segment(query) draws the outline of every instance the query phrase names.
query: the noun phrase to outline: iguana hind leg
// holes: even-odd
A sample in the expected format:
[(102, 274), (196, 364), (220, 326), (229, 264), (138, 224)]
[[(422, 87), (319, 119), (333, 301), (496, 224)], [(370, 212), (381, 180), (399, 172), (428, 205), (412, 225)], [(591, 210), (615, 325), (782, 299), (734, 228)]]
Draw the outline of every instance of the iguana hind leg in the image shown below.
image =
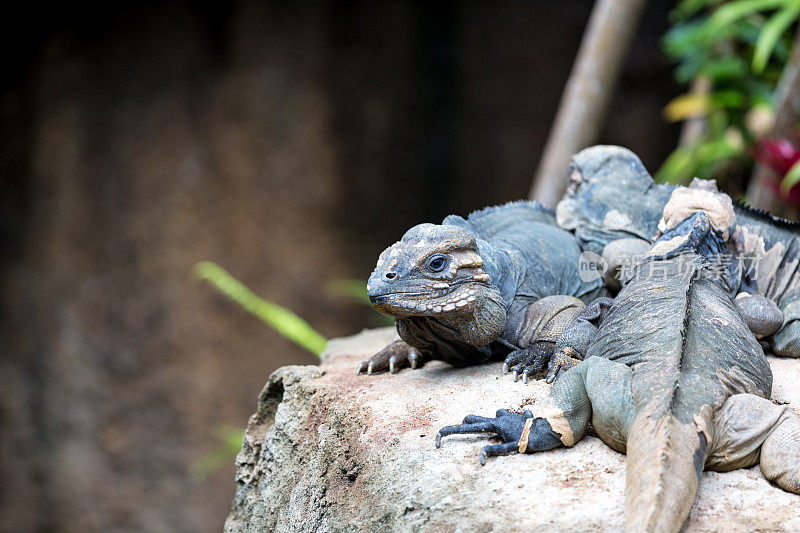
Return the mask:
[(800, 417), (787, 405), (777, 405), (766, 399), (750, 394), (737, 394), (728, 399), (714, 416), (714, 425), (716, 432), (713, 449), (706, 463), (706, 470), (726, 471), (753, 466), (759, 462), (765, 477), (787, 491), (800, 494)]
[(761, 469), (767, 479), (789, 492), (800, 494), (800, 419), (795, 412), (791, 412), (773, 428), (772, 432), (767, 438), (762, 446), (760, 463)]

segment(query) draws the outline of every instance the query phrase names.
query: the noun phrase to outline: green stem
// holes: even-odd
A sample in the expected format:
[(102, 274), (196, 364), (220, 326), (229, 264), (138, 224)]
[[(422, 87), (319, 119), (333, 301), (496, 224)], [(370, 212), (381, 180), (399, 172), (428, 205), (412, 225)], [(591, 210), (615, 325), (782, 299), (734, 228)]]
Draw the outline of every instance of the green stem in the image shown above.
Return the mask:
[(203, 261), (194, 266), (193, 272), (198, 278), (209, 282), (219, 291), (270, 326), (285, 337), (318, 356), (322, 353), (327, 343), (327, 339), (314, 329), (304, 320), (289, 310), (285, 308), (261, 298), (217, 264), (207, 261)]

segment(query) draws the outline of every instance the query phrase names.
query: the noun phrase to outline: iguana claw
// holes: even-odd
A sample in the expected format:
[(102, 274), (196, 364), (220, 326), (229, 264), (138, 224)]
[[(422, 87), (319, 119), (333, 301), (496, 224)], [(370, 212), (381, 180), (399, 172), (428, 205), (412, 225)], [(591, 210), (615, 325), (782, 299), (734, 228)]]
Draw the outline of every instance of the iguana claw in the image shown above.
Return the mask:
[(409, 366), (413, 369), (418, 368), (422, 363), (422, 356), (417, 350), (403, 341), (398, 340), (390, 344), (369, 359), (360, 363), (357, 370), (357, 374), (365, 373), (370, 375), (388, 371), (392, 374), (399, 372), (404, 367)]
[(419, 352), (415, 348), (411, 347), (408, 354), (408, 360), (410, 364), (410, 367), (412, 370), (417, 368), (420, 364), (421, 360), (421, 356)]
[(523, 349), (515, 350), (508, 355), (503, 366), (503, 372), (512, 371), (515, 383), (522, 376), (524, 383), (528, 383), (529, 378), (546, 368), (553, 352), (554, 344), (549, 342), (543, 342), (539, 341)]
[(552, 383), (564, 372), (575, 366), (581, 362), (580, 355), (570, 348), (559, 350), (552, 358), (548, 366), (548, 371), (546, 381), (549, 385)]

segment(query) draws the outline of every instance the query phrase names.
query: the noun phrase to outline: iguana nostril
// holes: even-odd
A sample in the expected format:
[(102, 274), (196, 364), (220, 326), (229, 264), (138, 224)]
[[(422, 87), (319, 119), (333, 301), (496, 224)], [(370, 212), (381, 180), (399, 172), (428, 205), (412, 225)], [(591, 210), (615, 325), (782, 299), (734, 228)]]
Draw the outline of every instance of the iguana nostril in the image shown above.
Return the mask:
[(384, 274), (384, 278), (388, 281), (393, 280), (398, 275), (394, 272), (388, 272)]

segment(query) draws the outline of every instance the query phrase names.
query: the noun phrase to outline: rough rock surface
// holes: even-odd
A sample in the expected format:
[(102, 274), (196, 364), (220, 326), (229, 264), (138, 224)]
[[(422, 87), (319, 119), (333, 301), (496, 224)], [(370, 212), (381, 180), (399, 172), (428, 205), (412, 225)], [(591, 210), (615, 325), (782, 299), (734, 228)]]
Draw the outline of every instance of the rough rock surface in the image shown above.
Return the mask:
[[(477, 452), (490, 438), (484, 435), (447, 437), (440, 449), (434, 449), (434, 436), (440, 426), (459, 422), (467, 412), (491, 416), (497, 408), (537, 408), (545, 402), (550, 387), (540, 380), (525, 385), (500, 374), (500, 363), (456, 370), (436, 361), (417, 371), (405, 370), (395, 375), (355, 376), (356, 363), (380, 348), (394, 335), (391, 329), (366, 331), (351, 338), (332, 340), (320, 366), (288, 366), (274, 372), (259, 399), (257, 412), (251, 417), (242, 450), (237, 459), (236, 493), (225, 531), (491, 531), (544, 529), (553, 531), (621, 530), (624, 518), (625, 456), (610, 449), (596, 437), (588, 436), (575, 446), (538, 454), (490, 458), (484, 468), (477, 463)], [(800, 497), (784, 492), (766, 481), (757, 467), (726, 473), (705, 472), (685, 531), (800, 531)], [(775, 378), (773, 397), (800, 406), (800, 360), (770, 358)]]

